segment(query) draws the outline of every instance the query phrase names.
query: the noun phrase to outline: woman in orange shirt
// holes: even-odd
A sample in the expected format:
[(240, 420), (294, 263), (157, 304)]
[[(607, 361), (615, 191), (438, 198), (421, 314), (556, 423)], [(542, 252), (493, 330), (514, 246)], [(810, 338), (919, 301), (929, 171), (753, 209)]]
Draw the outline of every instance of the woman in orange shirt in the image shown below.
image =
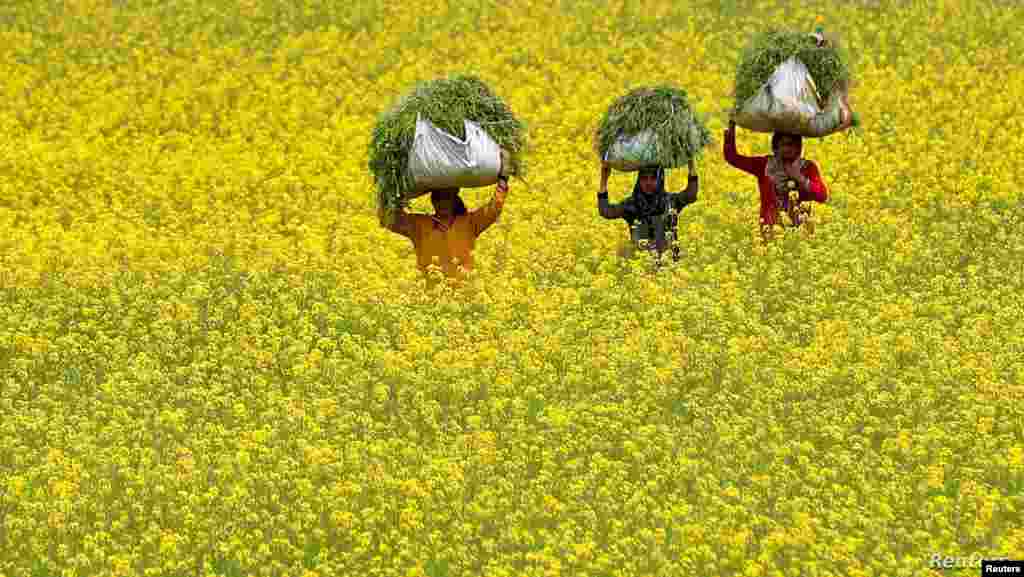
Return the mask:
[(508, 190), (508, 180), (502, 177), (496, 185), (495, 195), (489, 203), (473, 211), (468, 211), (457, 188), (431, 191), (431, 200), (434, 210), (433, 215), (407, 213), (400, 208), (389, 222), (382, 210), (379, 214), (382, 226), (411, 240), (416, 251), (418, 267), (426, 273), (431, 265), (437, 266), (449, 278), (458, 279), (473, 268), (473, 251), (476, 239), (493, 224), (497, 221), (501, 213)]

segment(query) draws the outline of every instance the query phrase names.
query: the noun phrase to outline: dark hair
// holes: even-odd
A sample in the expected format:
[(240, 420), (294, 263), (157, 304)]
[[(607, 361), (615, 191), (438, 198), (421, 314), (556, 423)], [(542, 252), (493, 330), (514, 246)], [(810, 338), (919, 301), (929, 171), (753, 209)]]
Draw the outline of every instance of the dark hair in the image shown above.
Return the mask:
[[(453, 198), (453, 211), (455, 216), (460, 216), (468, 212), (463, 200), (460, 197), (458, 189), (451, 193)], [(446, 191), (437, 190), (431, 191), (431, 202), (433, 203), (439, 200), (439, 196)]]
[(794, 140), (797, 146), (802, 148), (802, 138), (800, 135), (781, 132), (775, 132), (772, 137), (771, 144), (772, 151), (777, 151), (781, 143), (782, 138), (790, 138)]

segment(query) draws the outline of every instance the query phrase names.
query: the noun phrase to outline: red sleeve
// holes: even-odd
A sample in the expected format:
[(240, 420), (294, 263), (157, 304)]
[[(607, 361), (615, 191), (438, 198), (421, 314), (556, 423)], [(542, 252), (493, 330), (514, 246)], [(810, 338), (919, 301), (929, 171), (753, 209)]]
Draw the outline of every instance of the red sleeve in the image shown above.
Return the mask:
[(828, 192), (825, 184), (815, 163), (808, 160), (803, 172), (810, 182), (810, 189), (808, 194), (801, 191), (801, 200), (812, 200), (821, 203), (825, 203), (828, 199)]
[(760, 176), (764, 170), (764, 159), (760, 157), (751, 157), (740, 155), (737, 150), (736, 146), (734, 129), (725, 131), (724, 146), (724, 156), (726, 161), (732, 166), (756, 176)]

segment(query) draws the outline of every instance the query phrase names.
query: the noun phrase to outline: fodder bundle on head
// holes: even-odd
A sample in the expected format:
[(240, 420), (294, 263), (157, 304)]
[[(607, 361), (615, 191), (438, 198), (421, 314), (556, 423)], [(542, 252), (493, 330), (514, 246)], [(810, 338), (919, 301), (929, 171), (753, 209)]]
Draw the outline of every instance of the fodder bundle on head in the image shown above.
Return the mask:
[(757, 132), (785, 132), (810, 137), (823, 137), (858, 125), (858, 117), (852, 110), (848, 101), (850, 74), (847, 56), (836, 39), (825, 35), (820, 28), (813, 34), (771, 31), (756, 35), (742, 53), (735, 80), (735, 107), (731, 115), (736, 124)]
[(508, 105), (477, 77), (469, 75), (457, 75), (450, 77), (419, 83), (380, 116), (374, 129), (369, 147), (369, 168), (375, 179), (375, 194), (377, 207), (388, 212), (407, 206), (409, 200), (423, 193), (410, 169), (409, 162), (417, 131), (417, 119), (431, 123), (433, 127), (459, 139), (467, 139), (466, 121), (474, 123), (501, 148), (503, 161), (502, 174), (523, 175), (524, 169), (522, 158), (526, 143), (526, 131), (523, 123), (514, 116)]
[(834, 91), (841, 90), (850, 81), (849, 55), (835, 36), (827, 35), (820, 31), (816, 34), (790, 31), (771, 30), (755, 35), (743, 51), (736, 71), (734, 97), (737, 111), (761, 90), (781, 64), (794, 57), (806, 66), (813, 80), (822, 102), (830, 101)]
[(685, 91), (671, 86), (639, 87), (616, 99), (603, 116), (595, 136), (595, 149), (601, 159), (607, 161), (616, 170), (631, 171), (647, 166), (657, 166), (671, 168), (683, 166), (700, 155), (704, 147), (711, 142), (710, 132), (696, 114)]

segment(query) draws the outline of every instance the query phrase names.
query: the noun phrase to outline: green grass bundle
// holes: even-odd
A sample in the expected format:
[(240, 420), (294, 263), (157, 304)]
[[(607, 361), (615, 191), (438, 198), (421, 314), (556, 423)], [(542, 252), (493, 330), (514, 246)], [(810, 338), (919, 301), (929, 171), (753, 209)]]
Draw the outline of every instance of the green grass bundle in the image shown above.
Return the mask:
[(416, 185), (408, 168), (408, 156), (414, 141), (418, 114), (442, 130), (460, 138), (465, 138), (464, 119), (480, 125), (509, 156), (510, 168), (506, 173), (523, 175), (522, 153), (526, 144), (525, 126), (515, 117), (506, 103), (492, 92), (487, 85), (474, 76), (461, 75), (420, 83), (380, 116), (374, 129), (369, 147), (369, 168), (375, 178), (377, 207), (390, 211), (406, 206)]
[(826, 38), (824, 45), (819, 46), (815, 36), (805, 33), (772, 30), (756, 35), (742, 53), (735, 77), (735, 108), (738, 112), (749, 99), (755, 95), (772, 76), (778, 66), (792, 57), (799, 59), (807, 68), (813, 79), (822, 102), (827, 102), (834, 91), (850, 79), (849, 60), (848, 55), (835, 38)]
[(698, 157), (705, 146), (711, 142), (710, 132), (697, 116), (684, 90), (668, 86), (637, 88), (616, 100), (604, 114), (595, 136), (595, 149), (602, 160), (621, 137), (627, 137), (646, 132), (652, 133), (658, 149), (653, 153), (655, 164), (666, 168), (679, 167)]

